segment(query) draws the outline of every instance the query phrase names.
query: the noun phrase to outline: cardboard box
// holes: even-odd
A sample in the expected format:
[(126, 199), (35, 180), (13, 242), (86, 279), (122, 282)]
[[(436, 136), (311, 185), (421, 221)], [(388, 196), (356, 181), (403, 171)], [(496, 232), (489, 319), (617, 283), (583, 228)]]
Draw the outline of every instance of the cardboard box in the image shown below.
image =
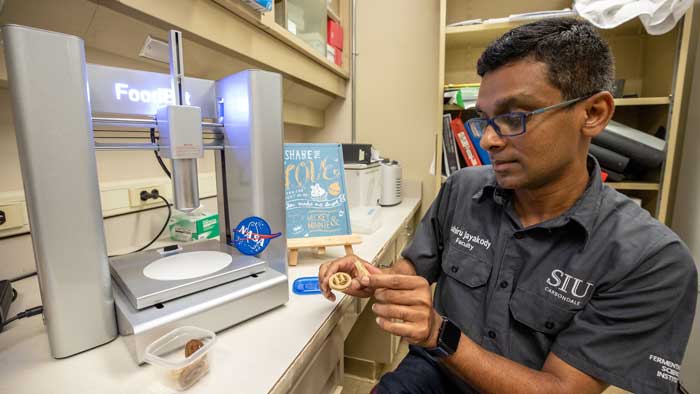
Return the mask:
[(170, 235), (172, 240), (185, 242), (188, 241), (214, 238), (219, 235), (219, 222), (217, 213), (210, 214), (205, 212), (197, 212), (189, 214), (179, 213), (174, 215), (169, 224)]
[(343, 31), (341, 25), (335, 21), (329, 18), (327, 22), (327, 40), (328, 44), (329, 44), (337, 49), (342, 50), (343, 48)]

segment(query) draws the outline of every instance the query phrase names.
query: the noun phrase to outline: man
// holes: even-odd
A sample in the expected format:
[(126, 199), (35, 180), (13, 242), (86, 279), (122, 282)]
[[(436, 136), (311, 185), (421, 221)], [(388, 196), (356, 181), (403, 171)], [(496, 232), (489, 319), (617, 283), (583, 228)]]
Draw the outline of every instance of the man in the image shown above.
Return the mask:
[[(355, 275), (347, 294), (365, 297), (375, 295), (377, 323), (385, 331), (405, 337), (413, 346), (397, 370), (384, 376), (374, 390), (378, 393), (600, 393), (610, 384), (638, 393), (676, 393), (680, 365), (691, 328), (697, 295), (697, 272), (688, 251), (678, 237), (628, 198), (601, 183), (599, 164), (587, 154), (591, 138), (602, 132), (615, 111), (611, 89), (614, 72), (611, 52), (589, 23), (572, 19), (551, 19), (515, 28), (491, 44), (478, 61), (477, 70), (482, 79), (476, 106), (480, 117), (469, 121), (468, 126), (482, 134), (481, 146), (489, 152), (493, 166), (470, 167), (450, 176), (424, 218), (412, 242), (392, 268), (381, 271), (365, 263), (372, 275), (359, 277), (349, 257), (323, 264), (318, 274), (325, 296), (334, 300), (327, 279), (338, 270)], [(428, 286), (436, 282), (434, 298)]]

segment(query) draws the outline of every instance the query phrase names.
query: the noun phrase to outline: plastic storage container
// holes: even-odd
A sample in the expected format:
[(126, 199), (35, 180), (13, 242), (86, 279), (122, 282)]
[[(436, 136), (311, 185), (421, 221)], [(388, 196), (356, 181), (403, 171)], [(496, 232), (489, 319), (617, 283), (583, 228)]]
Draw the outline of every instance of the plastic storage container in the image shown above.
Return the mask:
[[(209, 361), (207, 355), (216, 340), (216, 335), (211, 331), (195, 327), (185, 326), (176, 329), (166, 334), (149, 345), (145, 351), (145, 361), (154, 366), (154, 371), (162, 383), (168, 387), (181, 391), (187, 389), (209, 372)], [(201, 346), (186, 358), (186, 347), (192, 347), (197, 342), (190, 342), (194, 340), (201, 341)]]
[(286, 0), (285, 4), (286, 10), (283, 14), (287, 18), (285, 26), (287, 30), (291, 32), (307, 43), (312, 49), (325, 58), (326, 54), (327, 30), (327, 7), (326, 0)]

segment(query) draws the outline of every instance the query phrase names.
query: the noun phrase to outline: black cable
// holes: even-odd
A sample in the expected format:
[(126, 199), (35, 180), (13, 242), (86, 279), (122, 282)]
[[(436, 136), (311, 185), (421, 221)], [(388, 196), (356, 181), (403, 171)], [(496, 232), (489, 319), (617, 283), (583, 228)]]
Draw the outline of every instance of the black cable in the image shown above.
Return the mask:
[[(172, 213), (169, 201), (155, 191), (154, 193), (142, 192), (141, 199), (145, 201), (151, 198), (159, 198), (163, 200), (168, 210), (168, 214), (165, 222), (163, 226), (156, 236), (146, 245), (130, 253), (136, 253), (144, 250), (153, 244), (162, 234), (168, 226)], [(167, 167), (163, 161), (157, 150), (154, 150), (154, 154), (160, 166), (168, 178), (172, 178), (171, 174)], [(150, 142), (156, 144), (155, 132), (155, 128), (150, 128)], [(111, 255), (107, 257), (115, 257), (120, 255)]]
[(37, 272), (34, 272), (26, 274), (10, 279), (10, 282), (16, 282), (33, 276), (37, 275)]
[[(165, 173), (168, 177), (168, 178), (172, 178), (171, 174), (158, 152), (158, 150), (154, 150), (154, 154), (160, 166)], [(151, 142), (155, 144), (156, 143), (155, 132), (155, 128), (150, 128), (150, 138)]]
[(172, 213), (172, 212), (169, 201), (159, 194), (157, 197), (163, 200), (168, 210), (168, 214), (163, 226), (156, 236), (147, 244), (139, 249), (133, 252), (134, 253), (139, 252), (144, 250), (155, 242), (163, 233), (167, 227), (169, 223)]
[[(157, 194), (154, 197), (151, 193), (143, 192), (142, 193), (147, 193), (147, 198), (145, 199), (152, 198), (160, 198), (165, 202), (165, 206), (168, 210), (168, 214), (166, 220), (161, 229), (155, 237), (148, 243), (142, 247), (132, 252), (126, 254), (136, 253), (144, 250), (150, 246), (156, 241), (157, 241), (167, 227), (171, 218), (172, 212), (169, 201), (161, 195)], [(115, 257), (121, 255), (111, 255), (110, 257)], [(144, 198), (142, 195), (142, 199)]]
[(17, 299), (18, 295), (17, 290), (13, 288), (12, 290), (13, 294), (13, 296), (11, 302), (13, 302)]
[[(19, 313), (15, 316), (9, 319), (4, 322), (0, 322), (2, 323), (2, 328), (12, 322), (16, 320), (29, 317), (40, 314), (43, 312), (43, 306), (37, 306), (32, 308), (31, 308)], [(2, 331), (1, 328), (0, 331)]]

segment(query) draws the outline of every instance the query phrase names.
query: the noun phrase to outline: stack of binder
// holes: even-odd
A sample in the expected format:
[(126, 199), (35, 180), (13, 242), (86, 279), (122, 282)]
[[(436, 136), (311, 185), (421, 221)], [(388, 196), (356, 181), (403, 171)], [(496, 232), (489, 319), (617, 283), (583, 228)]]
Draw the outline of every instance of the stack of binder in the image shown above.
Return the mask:
[(664, 160), (666, 148), (666, 141), (636, 129), (615, 121), (610, 121), (605, 130), (593, 139), (590, 148), (590, 153), (597, 158), (601, 166), (609, 175), (608, 180), (613, 181), (621, 181), (645, 171), (655, 169), (661, 166)]
[(445, 175), (448, 176), (457, 171), (461, 168), (459, 161), (456, 145), (452, 136), (451, 125), (452, 120), (450, 114), (443, 114), (443, 170)]
[[(589, 151), (599, 162), (602, 168), (608, 175), (608, 181), (617, 182), (636, 177), (640, 174), (660, 167), (664, 161), (666, 149), (666, 141), (657, 137), (615, 121), (610, 121), (603, 132), (593, 138)], [(443, 174), (449, 176), (456, 171), (467, 166), (475, 166), (490, 164), (490, 160), (487, 152), (480, 147), (480, 136), (472, 132), (459, 117), (452, 119), (451, 114), (443, 114)], [(468, 118), (474, 114), (470, 114), (475, 102), (467, 99), (463, 104)]]
[(490, 164), (490, 159), (487, 152), (480, 146), (480, 140), (481, 136), (476, 134), (468, 128), (459, 116), (452, 120), (451, 114), (443, 114), (443, 174), (448, 176), (462, 168), (469, 166), (479, 166), (485, 164)]

